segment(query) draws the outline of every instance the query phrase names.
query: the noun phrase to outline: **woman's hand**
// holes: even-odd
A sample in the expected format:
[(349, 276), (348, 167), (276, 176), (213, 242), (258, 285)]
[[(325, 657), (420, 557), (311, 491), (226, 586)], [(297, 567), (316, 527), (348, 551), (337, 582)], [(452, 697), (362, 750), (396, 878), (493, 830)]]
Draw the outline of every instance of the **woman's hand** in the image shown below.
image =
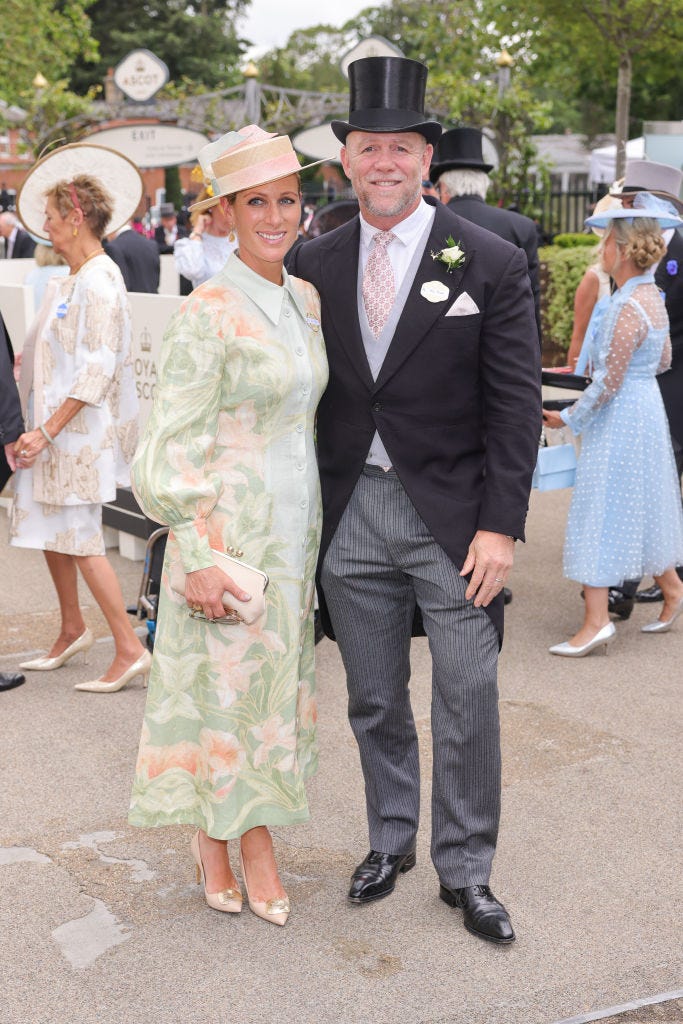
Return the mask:
[(553, 429), (558, 429), (564, 427), (566, 425), (559, 412), (555, 410), (549, 410), (543, 409), (543, 413), (542, 416), (544, 425)]
[(245, 602), (251, 599), (250, 595), (237, 586), (231, 577), (215, 566), (206, 568), (186, 574), (185, 596), (188, 606), (195, 611), (201, 610), (207, 619), (211, 620), (224, 618), (229, 612), (223, 602), (223, 596), (226, 591), (233, 595), (240, 601)]
[(197, 236), (201, 237), (206, 229), (211, 223), (211, 219), (210, 215), (202, 213), (197, 216), (197, 217), (192, 229), (190, 237)]
[(47, 447), (48, 443), (45, 437), (39, 429), (35, 429), (22, 434), (14, 444), (13, 447), (15, 459), (15, 468), (29, 468), (33, 466), (38, 455)]

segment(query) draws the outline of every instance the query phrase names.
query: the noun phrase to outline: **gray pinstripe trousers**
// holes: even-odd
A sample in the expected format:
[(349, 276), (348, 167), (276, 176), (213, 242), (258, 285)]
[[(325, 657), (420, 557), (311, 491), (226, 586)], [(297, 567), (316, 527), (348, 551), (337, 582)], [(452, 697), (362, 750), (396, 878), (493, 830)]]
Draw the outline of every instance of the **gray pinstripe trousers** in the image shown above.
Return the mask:
[(433, 749), (432, 822), (431, 857), (441, 882), (450, 887), (488, 883), (495, 848), (500, 811), (500, 750), (497, 679), (498, 633), (485, 612), (465, 600), (466, 581), (428, 531), (394, 472), (365, 466), (324, 559), (321, 581), (347, 675), (350, 722), (358, 743), (365, 783), (370, 848), (389, 854), (402, 854), (414, 849), (419, 817), (420, 783), (417, 736), (410, 700), (410, 631), (416, 601), (422, 612), (433, 665), (431, 722)]

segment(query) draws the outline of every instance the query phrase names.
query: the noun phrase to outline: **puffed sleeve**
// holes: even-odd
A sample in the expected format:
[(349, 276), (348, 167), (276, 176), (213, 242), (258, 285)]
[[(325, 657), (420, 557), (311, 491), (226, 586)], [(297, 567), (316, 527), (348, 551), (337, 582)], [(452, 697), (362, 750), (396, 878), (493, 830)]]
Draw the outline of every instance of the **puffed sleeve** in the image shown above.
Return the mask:
[(177, 540), (184, 570), (190, 572), (213, 565), (205, 521), (216, 505), (223, 489), (222, 477), (210, 467), (217, 436), (227, 338), (217, 330), (218, 315), (197, 297), (189, 297), (171, 321), (164, 336), (157, 388), (152, 411), (132, 465), (131, 476), (133, 489), (142, 508), (150, 518), (170, 526)]
[(206, 264), (204, 247), (201, 239), (193, 239), (189, 237), (177, 239), (173, 251), (175, 267), (179, 274), (187, 278), (196, 284), (210, 276)]
[(561, 412), (561, 417), (570, 427), (575, 435), (579, 435), (593, 416), (615, 396), (621, 387), (633, 355), (648, 334), (648, 323), (639, 304), (630, 299), (616, 311), (616, 316), (605, 318), (602, 336), (599, 340), (599, 358), (592, 382), (573, 406)]

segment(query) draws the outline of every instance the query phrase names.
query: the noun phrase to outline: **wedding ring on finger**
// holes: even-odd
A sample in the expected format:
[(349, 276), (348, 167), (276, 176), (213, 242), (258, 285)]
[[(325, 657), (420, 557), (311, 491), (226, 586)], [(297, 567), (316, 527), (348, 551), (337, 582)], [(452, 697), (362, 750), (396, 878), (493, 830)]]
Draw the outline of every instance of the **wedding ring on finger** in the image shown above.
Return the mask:
[(28, 454), (28, 450), (26, 449), (21, 449), (19, 453), (21, 457), (22, 456), (27, 456)]
[(498, 583), (502, 583), (505, 581), (501, 578), (496, 578), (495, 577), (494, 582)]

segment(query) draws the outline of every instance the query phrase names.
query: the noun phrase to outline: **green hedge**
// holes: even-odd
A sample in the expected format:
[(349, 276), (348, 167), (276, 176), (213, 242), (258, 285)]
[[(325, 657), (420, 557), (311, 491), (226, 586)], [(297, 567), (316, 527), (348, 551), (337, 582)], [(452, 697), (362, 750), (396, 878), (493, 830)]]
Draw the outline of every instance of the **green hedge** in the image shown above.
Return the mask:
[(553, 237), (552, 242), (553, 246), (558, 246), (562, 248), (572, 248), (582, 246), (594, 247), (596, 244), (596, 236), (592, 233), (569, 233), (557, 234)]
[(591, 248), (583, 244), (568, 248), (556, 245), (539, 248), (539, 258), (541, 274), (541, 304), (543, 327), (544, 347), (554, 348), (566, 353), (570, 343), (573, 323), (573, 305), (575, 292), (588, 266), (596, 261), (596, 244), (595, 239)]

